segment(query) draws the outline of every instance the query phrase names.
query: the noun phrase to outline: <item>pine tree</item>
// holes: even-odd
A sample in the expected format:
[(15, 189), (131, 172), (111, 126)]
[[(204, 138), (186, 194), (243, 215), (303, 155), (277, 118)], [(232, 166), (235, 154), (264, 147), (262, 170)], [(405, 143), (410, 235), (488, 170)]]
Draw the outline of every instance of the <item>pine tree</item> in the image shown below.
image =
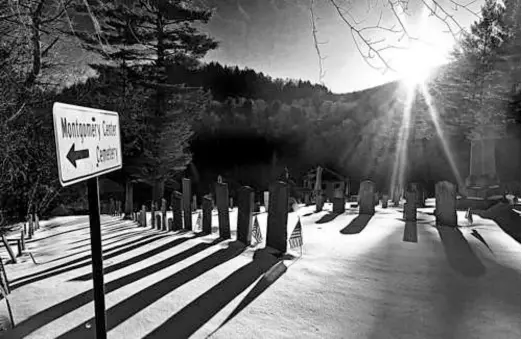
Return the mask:
[[(217, 47), (217, 43), (211, 38), (194, 27), (193, 23), (207, 23), (211, 16), (211, 12), (194, 6), (190, 1), (160, 0), (139, 0), (129, 5), (109, 3), (101, 4), (87, 8), (82, 5), (76, 7), (79, 12), (89, 13), (92, 18), (97, 18), (94, 22), (95, 32), (82, 32), (77, 35), (85, 44), (86, 48), (101, 55), (107, 60), (119, 63), (130, 75), (134, 83), (152, 91), (148, 105), (148, 113), (143, 121), (147, 126), (147, 136), (142, 139), (147, 145), (141, 153), (143, 169), (154, 188), (153, 199), (157, 200), (163, 196), (164, 182), (170, 179), (174, 173), (183, 169), (192, 160), (187, 144), (192, 135), (191, 122), (206, 106), (208, 97), (196, 88), (188, 88), (182, 85), (169, 84), (169, 69), (178, 64), (193, 66), (197, 64), (197, 60), (205, 55), (208, 51)], [(129, 67), (139, 65), (136, 71)]]
[(443, 102), (445, 109), (449, 114), (445, 116), (446, 120), (465, 129), (473, 137), (478, 137), (488, 129), (498, 135), (503, 133), (506, 120), (507, 106), (510, 99), (512, 85), (506, 82), (506, 70), (501, 63), (503, 49), (514, 37), (511, 28), (512, 24), (506, 18), (506, 7), (501, 3), (495, 0), (486, 0), (481, 10), (481, 18), (470, 26), (470, 30), (458, 44), (453, 53), (453, 59), (436, 78), (432, 88), (437, 99)]

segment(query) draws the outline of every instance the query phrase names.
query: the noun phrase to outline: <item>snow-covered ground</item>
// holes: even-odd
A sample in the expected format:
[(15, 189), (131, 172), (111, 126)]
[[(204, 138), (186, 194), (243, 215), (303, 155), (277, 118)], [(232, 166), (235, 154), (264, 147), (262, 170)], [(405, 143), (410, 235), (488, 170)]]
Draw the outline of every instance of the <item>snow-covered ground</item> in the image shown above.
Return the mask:
[[(419, 210), (417, 223), (405, 223), (399, 208), (378, 209), (373, 217), (357, 216), (357, 208), (348, 208), (345, 214), (335, 217), (328, 212), (313, 213), (314, 206), (309, 206), (289, 215), (288, 231), (290, 235), (299, 213), (303, 227), (304, 247), (282, 261), (275, 260), (260, 246), (244, 249), (235, 242), (217, 240), (217, 215), (213, 219), (214, 234), (201, 237), (192, 232), (181, 233), (163, 232), (137, 226), (134, 222), (106, 216), (102, 218), (108, 334), (109, 338), (242, 338), (500, 338), (517, 338), (521, 337), (520, 288), (520, 244), (507, 235), (492, 221), (475, 216), (473, 226), (468, 226), (463, 212), (458, 212), (460, 229), (434, 227), (433, 206)], [(5, 338), (94, 338), (91, 268), (88, 217), (63, 217), (46, 222), (27, 245), (34, 254), (37, 266), (25, 255), (17, 265), (5, 265), (13, 291), (9, 297), (17, 327), (6, 334)], [(235, 240), (237, 209), (231, 213), (232, 236)], [(258, 215), (262, 232), (266, 237), (266, 213)], [(0, 313), (7, 315), (5, 301), (0, 301)], [(0, 255), (7, 257), (3, 248)]]

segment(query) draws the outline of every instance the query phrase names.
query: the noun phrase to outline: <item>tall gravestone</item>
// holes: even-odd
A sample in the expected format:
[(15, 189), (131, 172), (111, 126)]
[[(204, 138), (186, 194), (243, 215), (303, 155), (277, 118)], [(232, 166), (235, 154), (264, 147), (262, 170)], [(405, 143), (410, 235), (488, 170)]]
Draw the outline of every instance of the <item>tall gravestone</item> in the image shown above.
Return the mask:
[(171, 196), (172, 207), (173, 213), (173, 226), (172, 230), (175, 231), (180, 230), (183, 228), (182, 207), (182, 197), (183, 197), (182, 193), (178, 191), (174, 191)]
[(436, 221), (437, 225), (457, 227), (456, 198), (456, 189), (455, 185), (447, 181), (443, 181), (437, 183), (435, 187), (436, 199), (436, 207), (435, 211)]
[(409, 190), (413, 192), (415, 192), (416, 200), (416, 204), (417, 208), (421, 207), (425, 207), (425, 194), (424, 189), (421, 184), (417, 183), (410, 183), (409, 186)]
[(382, 197), (382, 208), (387, 208), (388, 206), (388, 202), (389, 198), (387, 194), (384, 194)]
[(192, 200), (192, 211), (196, 211), (197, 209), (197, 199), (196, 195), (193, 195)]
[(269, 191), (265, 191), (264, 193), (263, 191), (263, 199), (265, 210), (266, 211), (268, 211), (269, 201), (269, 193), (270, 195)]
[(333, 213), (337, 214), (341, 214), (345, 212), (345, 204), (344, 187), (341, 187), (334, 190), (333, 199)]
[(202, 232), (205, 234), (211, 234), (212, 232), (212, 199), (209, 197), (205, 197), (203, 198), (202, 207)]
[(147, 225), (147, 221), (146, 206), (144, 205), (142, 205), (142, 213), (141, 218), (142, 216), (141, 225), (142, 227), (146, 227)]
[(192, 230), (192, 214), (191, 201), (192, 197), (191, 190), (191, 180), (186, 178), (183, 178), (182, 182), (183, 204), (183, 225), (185, 230)]
[(359, 210), (359, 214), (367, 215), (371, 215), (375, 214), (375, 186), (373, 182), (369, 180), (367, 180), (360, 183), (359, 194), (358, 198)]
[(400, 202), (401, 192), (400, 188), (397, 184), (394, 189), (392, 194), (392, 198), (393, 206), (395, 207), (399, 207)]
[(239, 189), (237, 204), (238, 204), (237, 235), (237, 240), (248, 246), (251, 244), (252, 223), (253, 219), (254, 201), (254, 193), (253, 189), (247, 186), (245, 186)]
[(216, 201), (218, 212), (219, 234), (221, 239), (227, 239), (231, 238), (230, 227), (229, 209), (228, 206), (229, 202), (228, 197), (228, 185), (225, 183), (216, 183)]
[(151, 204), (151, 228), (153, 228), (153, 230), (156, 226), (156, 205), (154, 201), (152, 201)]
[(405, 193), (405, 197), (406, 201), (403, 208), (403, 219), (406, 221), (415, 221), (418, 219), (416, 218), (417, 212), (417, 192), (408, 190)]
[(165, 231), (166, 229), (167, 231), (167, 203), (166, 199), (162, 198), (161, 201), (161, 215), (162, 213), (161, 220), (162, 220), (161, 229)]
[(270, 186), (270, 202), (268, 210), (267, 225), (266, 246), (274, 249), (282, 253), (286, 253), (287, 249), (287, 229), (288, 207), (288, 186), (283, 182), (276, 182)]

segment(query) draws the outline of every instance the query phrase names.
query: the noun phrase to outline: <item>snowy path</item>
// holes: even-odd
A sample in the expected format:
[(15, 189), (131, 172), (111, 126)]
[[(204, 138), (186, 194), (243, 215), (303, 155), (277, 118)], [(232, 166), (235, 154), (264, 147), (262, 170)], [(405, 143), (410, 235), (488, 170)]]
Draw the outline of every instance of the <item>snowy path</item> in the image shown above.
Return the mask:
[[(234, 242), (216, 240), (217, 234), (201, 237), (193, 233), (175, 234), (137, 227), (135, 223), (102, 216), (106, 291), (109, 338), (205, 338), (212, 332), (211, 338), (520, 338), (520, 245), (491, 221), (477, 217), (473, 227), (451, 229), (434, 227), (433, 208), (422, 209), (417, 224), (402, 222), (399, 209), (379, 209), (372, 218), (357, 215), (356, 208), (334, 218), (327, 212), (312, 214), (313, 206), (300, 209), (305, 244), (302, 258), (276, 263), (269, 259), (265, 252), (250, 248), (243, 250)], [(27, 246), (34, 251), (38, 266), (25, 256), (20, 264), (5, 266), (14, 291), (10, 297), (17, 326), (5, 338), (91, 338), (93, 309), (88, 217), (69, 217), (60, 219), (62, 226), (54, 227), (56, 220), (46, 223)], [(266, 235), (266, 213), (259, 216), (262, 232)], [(296, 214), (289, 215), (289, 233), (295, 224)], [(234, 231), (237, 215), (231, 213), (231, 224)], [(459, 212), (459, 223), (465, 226), (464, 213)], [(1, 301), (0, 312), (6, 314), (5, 303)]]

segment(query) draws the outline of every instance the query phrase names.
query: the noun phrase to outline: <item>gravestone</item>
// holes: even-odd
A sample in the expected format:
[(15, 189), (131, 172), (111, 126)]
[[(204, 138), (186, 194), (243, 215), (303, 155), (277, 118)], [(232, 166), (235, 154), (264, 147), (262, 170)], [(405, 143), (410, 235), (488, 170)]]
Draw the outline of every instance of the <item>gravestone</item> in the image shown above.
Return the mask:
[(375, 214), (375, 186), (373, 182), (369, 180), (361, 181), (360, 185), (358, 198), (359, 210), (359, 214), (367, 215), (371, 215)]
[(205, 234), (211, 234), (212, 232), (212, 199), (209, 197), (205, 197), (203, 198), (202, 207), (202, 232)]
[(182, 193), (178, 191), (174, 191), (171, 196), (172, 207), (173, 213), (173, 226), (172, 230), (175, 231), (180, 230), (183, 228), (182, 207), (182, 197), (183, 197)]
[(151, 227), (153, 230), (156, 226), (156, 212), (155, 203), (153, 200), (151, 203)]
[(382, 208), (387, 208), (388, 206), (388, 199), (389, 199), (388, 195), (384, 194), (382, 197)]
[(147, 221), (146, 206), (144, 205), (142, 205), (142, 210), (141, 214), (143, 215), (141, 215), (142, 219), (141, 222), (141, 226), (146, 227), (147, 225)]
[(173, 220), (172, 218), (168, 218), (167, 227), (168, 227), (168, 231), (173, 231)]
[(28, 216), (28, 231), (29, 239), (33, 239), (32, 238), (34, 234), (34, 231), (33, 216), (34, 215), (30, 214)]
[(166, 229), (167, 231), (167, 203), (166, 199), (162, 198), (161, 200), (161, 204), (162, 222), (161, 229), (165, 231)]
[(192, 214), (191, 201), (192, 197), (191, 190), (191, 179), (183, 178), (182, 182), (183, 204), (182, 203), (183, 209), (183, 228), (186, 230), (192, 230)]
[(403, 219), (406, 221), (416, 221), (417, 207), (417, 199), (416, 192), (407, 190), (405, 193), (405, 197), (406, 201), (404, 204), (403, 211)]
[(268, 211), (269, 201), (269, 191), (265, 191), (264, 193), (263, 191), (263, 199), (265, 210), (266, 211)]
[(333, 207), (332, 209), (333, 213), (337, 214), (341, 214), (345, 212), (345, 205), (344, 188), (342, 187), (334, 190), (333, 203)]
[(159, 230), (161, 230), (161, 226), (162, 222), (161, 216), (160, 214), (156, 214), (156, 228)]
[(192, 211), (196, 211), (197, 209), (197, 199), (196, 195), (193, 195), (192, 200)]
[(228, 185), (225, 183), (216, 183), (216, 201), (218, 212), (218, 218), (219, 234), (221, 239), (227, 239), (231, 238), (230, 227), (229, 208), (228, 189)]
[(322, 211), (324, 206), (325, 200), (326, 200), (322, 193), (322, 191), (318, 190), (320, 191), (315, 191), (315, 199), (316, 207), (315, 211), (316, 213)]
[(254, 193), (253, 189), (247, 186), (243, 186), (245, 187), (241, 187), (238, 193), (238, 209), (237, 226), (237, 240), (248, 246), (251, 244), (252, 226), (253, 217), (254, 199)]
[(425, 207), (425, 197), (424, 190), (421, 184), (417, 183), (411, 183), (408, 185), (410, 191), (415, 192), (417, 208), (421, 207)]
[(456, 189), (455, 185), (447, 181), (443, 181), (437, 183), (435, 187), (436, 195), (436, 207), (435, 211), (436, 221), (437, 225), (444, 226), (448, 226), (457, 227), (456, 198)]
[(286, 253), (287, 249), (287, 228), (288, 206), (288, 188), (286, 183), (280, 181), (270, 185), (270, 202), (268, 210), (267, 227), (266, 246), (274, 249), (282, 253)]
[(398, 186), (396, 186), (392, 194), (392, 198), (393, 206), (395, 207), (399, 207), (401, 194), (400, 187)]
[(229, 208), (232, 210), (234, 206), (234, 202), (232, 197), (230, 197), (229, 200)]

